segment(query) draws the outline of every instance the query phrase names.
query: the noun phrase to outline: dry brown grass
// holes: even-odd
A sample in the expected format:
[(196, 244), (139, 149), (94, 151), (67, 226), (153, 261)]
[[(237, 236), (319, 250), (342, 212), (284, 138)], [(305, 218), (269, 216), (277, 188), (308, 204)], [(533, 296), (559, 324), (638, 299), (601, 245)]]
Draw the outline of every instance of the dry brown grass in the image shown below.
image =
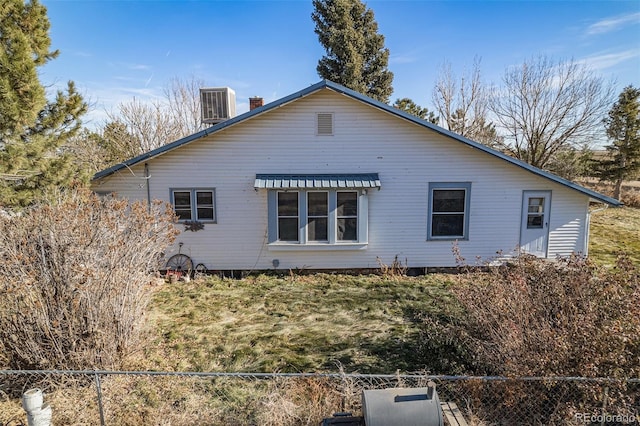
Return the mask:
[[(622, 186), (620, 200), (628, 207), (640, 208), (640, 181), (627, 181)], [(612, 196), (614, 185), (606, 182), (600, 182), (594, 179), (585, 179), (578, 181), (578, 183), (588, 188), (596, 191), (605, 195)]]
[(284, 425), (304, 425), (317, 424), (322, 418), (327, 417), (336, 412), (344, 412), (346, 407), (350, 411), (354, 411), (355, 407), (359, 406), (359, 396), (357, 389), (338, 386), (336, 381), (324, 378), (306, 377), (273, 381), (264, 399), (261, 400), (259, 405), (258, 424), (271, 426)]
[[(340, 361), (346, 370), (367, 373), (387, 373), (399, 368), (404, 371), (434, 371), (432, 361), (417, 342), (420, 333), (418, 313), (426, 312), (440, 319), (456, 313), (450, 292), (451, 276), (434, 274), (424, 277), (404, 277), (395, 270), (389, 276), (291, 275), (287, 277), (254, 276), (239, 280), (215, 278), (158, 286), (146, 316), (150, 341), (144, 349), (128, 358), (125, 367), (130, 370), (218, 371), (335, 371), (335, 361)], [(360, 389), (352, 383), (331, 381), (321, 377), (259, 381), (246, 381), (223, 378), (111, 376), (103, 379), (102, 386), (107, 424), (129, 425), (148, 424), (157, 425), (278, 424), (282, 425), (317, 424), (323, 418), (344, 410), (359, 414)], [(630, 257), (640, 263), (640, 209), (625, 208), (598, 212), (592, 216), (592, 259), (608, 263), (621, 248), (632, 252)], [(49, 387), (46, 397), (54, 409), (54, 424), (91, 425), (99, 424), (95, 387), (91, 381), (82, 383), (69, 381), (69, 387)], [(0, 383), (0, 425), (16, 418), (26, 421), (19, 400), (4, 394)], [(442, 347), (442, 355), (451, 354), (452, 346)]]
[[(124, 426), (157, 425), (185, 426), (190, 425), (241, 425), (258, 424), (268, 426), (316, 425), (324, 418), (334, 413), (347, 409), (356, 413), (360, 408), (360, 388), (346, 377), (342, 380), (320, 376), (290, 378), (254, 379), (223, 377), (112, 375), (101, 378), (102, 400), (105, 424)], [(66, 386), (54, 388), (46, 394), (45, 399), (53, 408), (53, 423), (59, 425), (100, 425), (100, 413), (98, 408), (96, 388), (90, 381), (81, 383), (76, 380), (68, 380)], [(27, 421), (18, 399), (5, 398), (0, 404), (0, 425), (14, 420), (16, 425)]]

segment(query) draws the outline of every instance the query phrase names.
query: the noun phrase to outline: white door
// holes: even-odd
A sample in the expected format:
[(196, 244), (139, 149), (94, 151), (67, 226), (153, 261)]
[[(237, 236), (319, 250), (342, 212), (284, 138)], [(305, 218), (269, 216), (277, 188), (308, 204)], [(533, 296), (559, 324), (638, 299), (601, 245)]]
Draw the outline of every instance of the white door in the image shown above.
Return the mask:
[(521, 251), (530, 254), (543, 258), (547, 257), (547, 252), (549, 229), (549, 217), (551, 197), (551, 191), (523, 191), (523, 197), (522, 214), (520, 244)]

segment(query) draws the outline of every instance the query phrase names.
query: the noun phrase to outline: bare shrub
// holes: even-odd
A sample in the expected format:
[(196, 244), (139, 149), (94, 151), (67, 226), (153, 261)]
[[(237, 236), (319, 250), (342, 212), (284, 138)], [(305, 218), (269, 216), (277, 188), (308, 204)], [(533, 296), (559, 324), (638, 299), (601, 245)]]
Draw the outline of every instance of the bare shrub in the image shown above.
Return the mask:
[(86, 191), (70, 191), (57, 194), (14, 217), (0, 219), (0, 275), (0, 349), (7, 367), (17, 369), (53, 369), (116, 368), (126, 355), (136, 349), (144, 309), (148, 300), (150, 273), (158, 268), (163, 250), (175, 239), (174, 216), (168, 205), (157, 203), (130, 202), (112, 197), (101, 198)]
[(624, 256), (619, 258), (617, 266), (614, 270), (597, 267), (584, 258), (575, 256), (551, 262), (523, 254), (508, 265), (492, 269), (480, 282), (477, 276), (452, 290), (467, 311), (466, 334), (475, 349), (477, 356), (489, 373), (510, 376), (531, 376), (634, 377), (640, 372), (640, 287), (637, 270)]
[(406, 276), (408, 269), (408, 263), (406, 258), (403, 264), (402, 261), (398, 259), (398, 255), (395, 255), (393, 262), (389, 265), (385, 264), (380, 257), (377, 257), (377, 262), (379, 266), (382, 275), (389, 278), (396, 277)]
[[(463, 276), (462, 283), (451, 289), (465, 310), (464, 319), (450, 329), (465, 344), (474, 355), (476, 373), (512, 377), (534, 376), (551, 377), (556, 376), (605, 377), (620, 379), (639, 376), (640, 372), (640, 287), (639, 270), (625, 257), (621, 255), (614, 269), (598, 268), (583, 258), (575, 256), (551, 262), (523, 254), (508, 264), (493, 269), (483, 275), (477, 273)], [(567, 410), (587, 402), (593, 404), (602, 396), (577, 387), (560, 392), (558, 384), (549, 383), (538, 392), (510, 387), (508, 391), (513, 403), (533, 415), (539, 416), (543, 413), (565, 414)], [(629, 395), (622, 391), (609, 393), (610, 413), (629, 406)], [(549, 407), (548, 393), (561, 393), (553, 402), (554, 407)]]
[[(640, 187), (636, 186), (623, 186), (620, 196), (620, 200), (624, 203), (626, 207), (640, 208)], [(608, 190), (608, 191), (604, 193), (612, 193)], [(608, 189), (611, 187), (606, 187)]]

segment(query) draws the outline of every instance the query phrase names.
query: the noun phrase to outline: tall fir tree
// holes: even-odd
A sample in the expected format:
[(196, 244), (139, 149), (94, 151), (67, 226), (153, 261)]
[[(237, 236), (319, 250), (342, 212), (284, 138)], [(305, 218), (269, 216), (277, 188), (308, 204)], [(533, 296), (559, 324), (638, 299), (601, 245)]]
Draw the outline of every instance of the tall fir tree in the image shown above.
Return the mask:
[(400, 99), (397, 99), (392, 106), (405, 112), (416, 116), (433, 124), (437, 124), (439, 119), (432, 111), (425, 107), (421, 107), (409, 98), (404, 98)]
[(314, 11), (311, 16), (315, 24), (315, 31), (327, 53), (318, 61), (317, 71), (320, 77), (337, 83), (387, 104), (393, 91), (393, 73), (388, 70), (389, 51), (384, 45), (384, 36), (378, 33), (378, 26), (372, 10), (359, 0), (313, 0)]
[(87, 110), (87, 105), (73, 83), (69, 81), (66, 92), (59, 91), (53, 100), (48, 101), (45, 89), (38, 78), (38, 68), (55, 58), (59, 52), (50, 50), (51, 42), (49, 35), (50, 25), (45, 8), (36, 0), (5, 0), (0, 3), (0, 206), (6, 207), (25, 206), (32, 202), (34, 198), (54, 187), (68, 186), (82, 177), (71, 158), (61, 147), (79, 131), (81, 125), (80, 118)]
[(603, 180), (614, 182), (614, 197), (619, 199), (623, 181), (634, 178), (640, 171), (640, 89), (628, 85), (622, 91), (604, 121), (607, 134), (612, 143), (605, 147), (608, 154), (607, 158), (595, 163), (596, 176)]

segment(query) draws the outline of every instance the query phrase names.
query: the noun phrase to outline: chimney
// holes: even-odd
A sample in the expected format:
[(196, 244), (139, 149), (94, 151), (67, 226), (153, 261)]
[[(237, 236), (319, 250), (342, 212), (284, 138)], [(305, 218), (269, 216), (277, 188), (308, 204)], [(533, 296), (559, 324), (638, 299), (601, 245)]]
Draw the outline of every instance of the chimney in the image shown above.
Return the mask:
[(250, 111), (263, 106), (264, 102), (263, 98), (261, 97), (252, 97), (248, 100), (250, 100)]

